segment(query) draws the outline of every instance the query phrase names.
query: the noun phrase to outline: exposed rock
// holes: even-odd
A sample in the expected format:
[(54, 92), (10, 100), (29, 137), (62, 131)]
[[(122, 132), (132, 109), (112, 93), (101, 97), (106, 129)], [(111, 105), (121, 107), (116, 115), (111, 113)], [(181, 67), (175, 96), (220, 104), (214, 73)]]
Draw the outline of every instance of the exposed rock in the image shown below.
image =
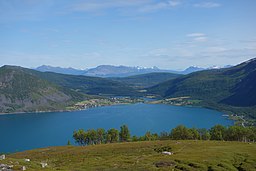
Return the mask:
[(0, 160), (4, 160), (6, 157), (4, 154), (0, 156)]
[(30, 162), (30, 159), (25, 159), (26, 162)]
[(10, 166), (6, 164), (0, 164), (0, 171), (12, 171), (12, 169), (10, 168), (14, 167), (12, 165)]
[(174, 154), (172, 152), (164, 151), (163, 150), (162, 154), (170, 155)]
[(42, 168), (46, 168), (44, 167), (48, 166), (48, 164), (44, 162), (41, 162), (41, 163)]
[(154, 166), (158, 167), (162, 167), (175, 166), (176, 165), (175, 162), (170, 161), (172, 162), (162, 161), (161, 161), (154, 164), (156, 165)]
[(26, 170), (26, 167), (24, 166), (22, 166), (21, 170), (24, 171)]

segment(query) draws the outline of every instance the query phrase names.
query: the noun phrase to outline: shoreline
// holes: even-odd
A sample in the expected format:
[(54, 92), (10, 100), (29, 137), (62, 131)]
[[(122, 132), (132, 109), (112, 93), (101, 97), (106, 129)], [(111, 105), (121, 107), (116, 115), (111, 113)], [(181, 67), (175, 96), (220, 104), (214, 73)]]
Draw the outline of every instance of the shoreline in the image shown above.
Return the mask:
[[(78, 109), (61, 110), (47, 111), (38, 111), (26, 112), (22, 112), (4, 113), (0, 113), (0, 116), (5, 115), (29, 114), (39, 114), (44, 113), (65, 112), (70, 112), (81, 111), (93, 108), (104, 107), (109, 106), (122, 105), (137, 104), (142, 102), (138, 102), (136, 103), (117, 103), (109, 105), (102, 105), (91, 107), (84, 108)], [(190, 105), (177, 105), (173, 104), (159, 103), (148, 103), (148, 101), (145, 101), (141, 103), (143, 103), (148, 104), (160, 104), (173, 106), (182, 107), (193, 107), (204, 108), (212, 110), (214, 110), (218, 111), (222, 113), (222, 117), (226, 119), (230, 120), (234, 122), (233, 125), (235, 125), (238, 121), (236, 119), (232, 119), (230, 116), (232, 115), (226, 112), (228, 111), (223, 111), (207, 106), (201, 106), (189, 104)], [(242, 126), (245, 127), (244, 122), (245, 122), (247, 121), (243, 119), (244, 123), (243, 121)]]
[[(49, 111), (41, 111), (25, 112), (20, 112), (4, 113), (0, 113), (0, 116), (5, 115), (26, 114), (30, 114), (35, 113), (33, 114), (47, 113), (64, 112), (68, 112), (79, 111), (83, 111), (89, 109), (101, 107), (113, 106), (118, 105), (125, 105), (134, 104), (138, 104), (136, 103), (118, 103), (120, 104), (115, 103), (117, 104), (105, 105), (99, 106), (86, 108), (82, 109), (67, 110), (63, 110)], [(137, 102), (140, 103), (142, 102)]]
[(71, 113), (71, 110), (58, 110), (54, 111), (40, 111), (26, 112), (19, 112), (5, 113), (0, 113), (0, 117), (2, 115), (7, 115), (22, 114), (29, 114), (33, 113), (37, 114), (38, 113), (47, 113), (62, 112), (66, 112), (70, 111)]
[[(219, 112), (223, 114), (220, 116), (226, 119), (230, 120), (234, 122), (233, 125), (237, 125), (235, 124), (239, 121), (230, 117), (233, 115), (228, 112), (230, 111), (220, 110), (213, 107), (206, 106), (200, 105), (195, 105), (191, 104), (185, 105), (167, 104), (168, 103), (159, 102), (161, 103), (146, 103), (149, 104), (161, 104), (173, 106), (182, 107), (194, 107), (203, 108), (211, 110), (214, 110)], [(242, 120), (244, 121), (241, 126), (246, 127), (244, 124), (245, 121), (246, 123), (246, 120), (244, 119)]]
[(76, 103), (70, 106), (65, 106), (64, 109), (53, 110), (37, 111), (39, 110), (31, 111), (25, 112), (27, 111), (25, 111), (5, 113), (0, 113), (0, 116), (3, 115), (23, 114), (29, 114), (33, 113), (37, 114), (41, 113), (45, 113), (64, 112), (69, 112), (86, 110), (92, 108), (108, 106), (121, 105), (133, 104), (140, 103), (145, 103), (145, 101), (138, 98), (135, 100), (129, 97), (125, 97), (123, 98), (114, 98), (104, 99), (100, 99), (94, 98), (96, 99), (91, 99), (83, 101), (76, 102)]

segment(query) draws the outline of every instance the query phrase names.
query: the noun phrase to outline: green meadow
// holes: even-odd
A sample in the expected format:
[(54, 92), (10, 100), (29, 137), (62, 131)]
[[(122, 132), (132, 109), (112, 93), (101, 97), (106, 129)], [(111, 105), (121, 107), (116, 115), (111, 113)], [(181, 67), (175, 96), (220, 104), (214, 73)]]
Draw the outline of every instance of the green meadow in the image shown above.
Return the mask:
[[(0, 161), (0, 163), (14, 165), (13, 170), (19, 170), (23, 165), (28, 170), (74, 170), (78, 171), (83, 170), (177, 170), (198, 171), (196, 170), (215, 171), (223, 170), (236, 171), (256, 170), (256, 144), (252, 143), (221, 141), (182, 140), (167, 140), (163, 141), (154, 141), (132, 142), (104, 144), (85, 146), (71, 146), (53, 147), (38, 149), (22, 152), (7, 155), (7, 159)], [(161, 149), (170, 151), (174, 154), (171, 155), (162, 154)], [(40, 164), (41, 162), (45, 162), (49, 165), (45, 168), (42, 168)], [(25, 159), (30, 159), (30, 162), (25, 162)]]

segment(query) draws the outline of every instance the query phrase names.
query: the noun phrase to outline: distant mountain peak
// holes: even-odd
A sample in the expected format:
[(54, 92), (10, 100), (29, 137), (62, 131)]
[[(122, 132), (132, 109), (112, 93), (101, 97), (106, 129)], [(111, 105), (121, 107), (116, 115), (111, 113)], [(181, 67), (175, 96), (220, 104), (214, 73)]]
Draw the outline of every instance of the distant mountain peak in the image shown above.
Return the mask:
[(187, 68), (183, 71), (180, 72), (183, 74), (188, 74), (194, 72), (205, 70), (204, 68), (201, 68), (197, 66), (191, 66)]
[[(86, 70), (80, 69), (75, 69), (71, 67), (65, 68), (59, 67), (55, 67), (48, 65), (43, 65), (36, 68), (35, 69), (35, 70), (43, 72), (52, 72), (64, 74), (75, 75), (95, 76), (96, 77), (124, 77), (128, 76), (144, 74), (156, 72), (165, 72), (179, 74), (190, 74), (190, 73), (204, 70), (215, 69), (226, 68), (231, 67), (230, 65), (224, 66), (226, 67), (221, 67), (213, 65), (213, 66), (208, 68), (204, 68), (197, 66), (193, 65), (189, 67), (182, 71), (161, 69), (156, 66), (150, 67), (134, 66), (114, 65), (100, 65), (93, 68), (85, 69)], [(251, 61), (254, 59), (250, 60)]]
[(250, 59), (244, 62), (244, 63), (248, 63), (256, 61), (256, 57), (251, 59)]
[(83, 74), (89, 76), (107, 77), (122, 77), (134, 75), (150, 73), (151, 72), (156, 72), (163, 71), (156, 67), (155, 66), (150, 68), (138, 66), (132, 66), (134, 67), (129, 66), (125, 66), (121, 65), (120, 66), (108, 65), (101, 65), (94, 68), (89, 69)]
[(220, 69), (222, 67), (215, 65), (212, 66), (206, 69)]
[(76, 75), (81, 75), (86, 71), (84, 70), (75, 69), (71, 67), (66, 68), (56, 67), (55, 67), (47, 65), (44, 65), (40, 66), (36, 68), (35, 69), (35, 70), (43, 72), (52, 72), (65, 74)]

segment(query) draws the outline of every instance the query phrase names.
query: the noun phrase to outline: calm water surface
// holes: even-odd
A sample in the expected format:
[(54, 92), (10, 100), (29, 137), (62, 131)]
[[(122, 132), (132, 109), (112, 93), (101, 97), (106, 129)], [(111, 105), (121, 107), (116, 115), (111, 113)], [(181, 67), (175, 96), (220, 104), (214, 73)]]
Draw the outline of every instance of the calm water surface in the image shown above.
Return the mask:
[(157, 104), (158, 105), (150, 104), (133, 104), (131, 105), (122, 105), (94, 108), (82, 111), (67, 112), (45, 113), (14, 114), (8, 115), (0, 115), (0, 152), (13, 152), (42, 147), (53, 146), (66, 145), (69, 139), (73, 143), (72, 136), (73, 131), (81, 128), (85, 129), (96, 128), (106, 128), (104, 129), (114, 128), (119, 129), (122, 124), (127, 124), (130, 130), (132, 135), (142, 135), (147, 131), (155, 132), (168, 131), (180, 124), (182, 124), (188, 127), (209, 128), (216, 124), (228, 125), (232, 125), (233, 121), (225, 119), (220, 112), (203, 108), (191, 107), (182, 107)]

